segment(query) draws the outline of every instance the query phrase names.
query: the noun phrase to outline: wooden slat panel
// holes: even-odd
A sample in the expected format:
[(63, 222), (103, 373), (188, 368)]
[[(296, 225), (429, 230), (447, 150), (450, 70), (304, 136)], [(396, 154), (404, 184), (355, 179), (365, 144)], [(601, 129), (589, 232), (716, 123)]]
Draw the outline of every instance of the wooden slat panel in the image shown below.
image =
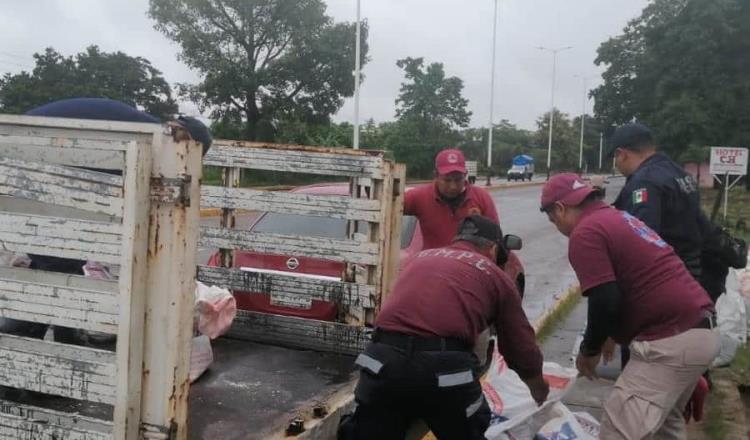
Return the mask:
[(124, 152), (119, 151), (95, 150), (89, 150), (77, 148), (54, 149), (50, 147), (33, 146), (29, 145), (6, 144), (0, 143), (0, 156), (35, 162), (105, 169), (123, 169), (125, 162)]
[(114, 353), (85, 347), (67, 345), (27, 338), (0, 334), (0, 385), (30, 390), (38, 392), (94, 402), (114, 404), (116, 369), (114, 363)]
[(132, 140), (135, 135), (143, 135), (146, 139), (150, 139), (152, 135), (162, 131), (161, 125), (153, 123), (115, 121), (37, 116), (2, 114), (0, 118), (1, 133), (29, 133), (52, 133), (59, 137), (89, 139), (95, 138), (112, 139), (123, 139)]
[(375, 307), (375, 290), (373, 286), (338, 281), (324, 280), (297, 276), (256, 272), (244, 270), (202, 266), (198, 266), (198, 280), (204, 283), (251, 293), (259, 293), (272, 294), (279, 298), (293, 300), (300, 297), (310, 299), (334, 302), (340, 305), (370, 308)]
[(122, 217), (123, 201), (122, 177), (118, 176), (67, 167), (48, 165), (5, 158), (0, 158), (0, 192), (16, 197), (28, 199), (95, 212), (99, 212), (118, 217)]
[(324, 238), (320, 237), (306, 237), (290, 235), (262, 233), (211, 227), (205, 227), (201, 229), (200, 247), (244, 250), (279, 255), (302, 256), (344, 262), (368, 265), (378, 264), (378, 243), (361, 242), (353, 240)]
[[(44, 272), (21, 269), (7, 269), (0, 272), (0, 316), (9, 318), (115, 334), (117, 329), (119, 302), (116, 283), (111, 282), (106, 285), (107, 290), (96, 290), (69, 286), (62, 284), (69, 279), (65, 275), (50, 273), (51, 277), (43, 277)], [(81, 284), (86, 285), (85, 281), (93, 281), (79, 276), (82, 280)], [(55, 278), (63, 283), (49, 283)], [(92, 286), (101, 286), (103, 282), (96, 282)]]
[(0, 400), (0, 439), (7, 440), (112, 440), (112, 423), (78, 415), (74, 413), (66, 413), (4, 400)]
[(371, 328), (307, 319), (239, 310), (227, 337), (304, 349), (354, 355), (362, 351), (370, 339)]
[(18, 253), (28, 253), (113, 263), (118, 263), (120, 255), (121, 225), (112, 223), (78, 220), (0, 212), (0, 241), (6, 250)]
[(239, 188), (230, 188), (210, 186), (203, 186), (201, 190), (201, 207), (241, 209), (324, 217), (375, 222), (379, 221), (379, 204), (377, 200), (358, 199), (346, 196), (329, 196), (273, 191), (267, 191)]
[(336, 176), (381, 178), (383, 158), (381, 152), (369, 152), (356, 150), (291, 146), (266, 145), (257, 143), (228, 143), (224, 141), (215, 141), (202, 163), (206, 165), (311, 174)]

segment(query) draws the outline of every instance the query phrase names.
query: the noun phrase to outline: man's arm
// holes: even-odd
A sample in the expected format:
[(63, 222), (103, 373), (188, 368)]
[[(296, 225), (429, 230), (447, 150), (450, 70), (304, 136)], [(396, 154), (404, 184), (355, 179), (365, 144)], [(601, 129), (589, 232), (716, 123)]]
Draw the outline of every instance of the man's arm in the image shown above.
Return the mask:
[(417, 197), (417, 193), (420, 188), (415, 188), (406, 192), (404, 196), (404, 210), (403, 215), (417, 215), (416, 202)]
[(633, 185), (633, 189), (625, 201), (623, 209), (642, 221), (659, 235), (661, 232), (661, 224), (663, 197), (662, 191), (655, 185), (646, 181)]
[(488, 191), (481, 189), (482, 193), (483, 205), (482, 207), (483, 211), (482, 215), (493, 220), (499, 224), (499, 216), (497, 208), (492, 197)]
[(541, 405), (546, 399), (549, 391), (549, 387), (542, 374), (543, 356), (537, 344), (534, 331), (529, 323), (521, 304), (521, 298), (512, 283), (503, 281), (496, 283), (500, 294), (495, 320), (495, 324), (497, 332), (497, 344), (498, 350), (504, 357), (509, 367), (516, 372), (528, 387), (537, 404)]
[(586, 356), (595, 356), (599, 354), (607, 338), (613, 336), (619, 327), (622, 300), (622, 296), (619, 288), (615, 282), (608, 282), (589, 289), (582, 294), (588, 298), (588, 320), (582, 343), (579, 351)]

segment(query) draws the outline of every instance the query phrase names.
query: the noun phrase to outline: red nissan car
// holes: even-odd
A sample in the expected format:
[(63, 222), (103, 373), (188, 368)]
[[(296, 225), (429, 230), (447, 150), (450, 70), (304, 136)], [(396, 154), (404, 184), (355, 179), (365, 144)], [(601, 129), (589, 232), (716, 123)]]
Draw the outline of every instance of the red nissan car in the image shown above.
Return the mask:
[[(281, 271), (319, 278), (324, 277), (339, 281), (344, 268), (343, 263), (328, 260), (291, 255), (276, 255), (259, 253), (248, 251), (235, 251), (233, 262), (235, 268), (254, 271)], [(256, 232), (323, 237), (341, 239), (346, 238), (346, 220), (338, 219), (266, 212), (260, 215), (250, 226), (251, 231)], [(290, 307), (273, 304), (269, 294), (234, 291), (238, 309), (321, 320), (332, 321), (336, 318), (337, 308), (334, 303), (324, 301), (314, 300), (309, 308), (301, 307)], [(412, 216), (404, 216), (402, 223), (400, 263), (402, 267), (407, 264), (410, 258), (423, 249), (422, 233), (416, 218)], [(295, 188), (292, 192), (303, 194), (341, 196), (349, 195), (348, 184), (320, 184)], [(504, 267), (505, 271), (517, 284), (522, 296), (525, 284), (524, 270), (519, 258), (511, 251), (508, 260)], [(219, 266), (219, 256), (216, 252), (209, 260), (208, 266)], [(520, 248), (520, 240), (515, 247)]]

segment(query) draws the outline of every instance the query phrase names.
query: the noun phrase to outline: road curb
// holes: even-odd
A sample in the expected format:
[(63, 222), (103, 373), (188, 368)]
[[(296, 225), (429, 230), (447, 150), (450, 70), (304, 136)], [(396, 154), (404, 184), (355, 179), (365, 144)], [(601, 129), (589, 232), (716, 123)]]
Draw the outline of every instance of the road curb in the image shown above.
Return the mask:
[(537, 334), (548, 324), (548, 322), (557, 311), (572, 297), (580, 294), (580, 287), (578, 284), (574, 284), (569, 287), (567, 291), (562, 294), (556, 299), (554, 304), (548, 309), (538, 318), (535, 321), (532, 326)]

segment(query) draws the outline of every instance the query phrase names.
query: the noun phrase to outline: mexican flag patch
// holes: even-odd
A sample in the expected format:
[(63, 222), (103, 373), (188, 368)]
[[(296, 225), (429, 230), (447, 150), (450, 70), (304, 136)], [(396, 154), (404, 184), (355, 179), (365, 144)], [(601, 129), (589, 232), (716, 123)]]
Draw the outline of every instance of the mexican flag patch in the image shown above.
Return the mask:
[(632, 194), (632, 202), (634, 205), (642, 203), (646, 203), (648, 200), (648, 193), (646, 188), (642, 188), (642, 189), (635, 190)]

